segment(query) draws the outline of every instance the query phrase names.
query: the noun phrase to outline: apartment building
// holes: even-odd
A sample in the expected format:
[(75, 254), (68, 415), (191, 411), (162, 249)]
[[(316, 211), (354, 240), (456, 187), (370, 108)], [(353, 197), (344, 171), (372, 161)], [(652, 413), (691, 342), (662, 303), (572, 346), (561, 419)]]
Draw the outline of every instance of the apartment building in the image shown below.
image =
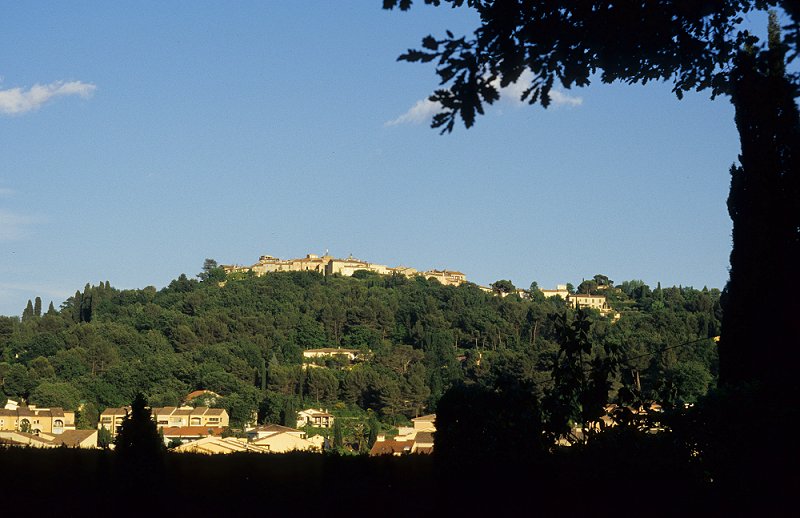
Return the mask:
[[(187, 406), (181, 407), (158, 407), (151, 410), (152, 417), (155, 421), (158, 428), (187, 427), (222, 428), (229, 426), (229, 416), (226, 410), (218, 408), (212, 408), (201, 406), (194, 408)], [(120, 407), (116, 408), (108, 408), (101, 413), (97, 429), (104, 427), (111, 432), (112, 437), (117, 434), (124, 419), (130, 411), (130, 407)]]
[(75, 430), (75, 411), (67, 411), (60, 407), (40, 408), (34, 405), (21, 405), (13, 400), (8, 400), (4, 408), (0, 410), (0, 431), (21, 431), (36, 434), (42, 433), (51, 434), (61, 434), (68, 430)]

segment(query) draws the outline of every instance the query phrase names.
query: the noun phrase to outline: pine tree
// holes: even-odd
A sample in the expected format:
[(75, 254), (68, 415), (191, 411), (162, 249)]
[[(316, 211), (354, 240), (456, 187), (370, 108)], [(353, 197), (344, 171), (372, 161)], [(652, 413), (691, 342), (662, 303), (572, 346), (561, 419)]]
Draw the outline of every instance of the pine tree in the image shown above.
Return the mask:
[(50, 301), (48, 309), (46, 314), (49, 315), (53, 315), (53, 316), (57, 314), (57, 312), (54, 307), (54, 305), (52, 301)]

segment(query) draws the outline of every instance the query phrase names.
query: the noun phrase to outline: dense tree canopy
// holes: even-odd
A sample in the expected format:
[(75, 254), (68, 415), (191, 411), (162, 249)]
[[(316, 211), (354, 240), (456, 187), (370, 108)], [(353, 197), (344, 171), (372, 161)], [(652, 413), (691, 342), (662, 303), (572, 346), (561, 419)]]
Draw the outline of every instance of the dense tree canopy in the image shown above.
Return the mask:
[[(539, 399), (552, 389), (551, 375), (561, 345), (554, 316), (569, 311), (562, 299), (522, 298), (514, 292), (503, 297), (482, 291), (476, 285), (444, 286), (428, 279), (381, 276), (350, 278), (295, 272), (197, 282), (183, 275), (162, 289), (118, 290), (105, 283), (87, 287), (66, 301), (57, 313), (24, 319), (0, 317), (0, 388), (7, 397), (24, 398), (34, 404), (79, 409), (81, 422), (94, 426), (98, 409), (129, 404), (140, 391), (151, 405), (178, 405), (189, 391), (206, 388), (223, 396), (216, 404), (227, 408), (235, 425), (242, 425), (256, 411), (261, 421), (292, 423), (293, 412), (308, 406), (323, 407), (361, 419), (366, 442), (369, 418), (392, 424), (435, 410), (447, 388), (463, 382), (515, 394), (524, 389), (530, 398)], [(646, 285), (629, 282), (606, 290), (610, 303), (622, 313), (618, 322), (590, 311), (592, 338), (601, 352), (604, 344), (613, 344), (624, 355), (643, 356), (627, 365), (613, 381), (610, 396), (635, 377), (639, 379), (643, 398), (661, 399), (667, 378), (682, 384), (677, 396), (689, 402), (715, 383), (717, 372), (716, 350), (711, 340), (675, 350), (666, 358), (658, 352), (661, 348), (718, 335), (720, 323), (719, 290), (685, 288), (646, 289)], [(304, 368), (303, 349), (339, 346), (361, 350), (361, 359), (353, 364), (341, 358), (318, 359)], [(93, 307), (90, 320), (75, 308), (87, 305)]]

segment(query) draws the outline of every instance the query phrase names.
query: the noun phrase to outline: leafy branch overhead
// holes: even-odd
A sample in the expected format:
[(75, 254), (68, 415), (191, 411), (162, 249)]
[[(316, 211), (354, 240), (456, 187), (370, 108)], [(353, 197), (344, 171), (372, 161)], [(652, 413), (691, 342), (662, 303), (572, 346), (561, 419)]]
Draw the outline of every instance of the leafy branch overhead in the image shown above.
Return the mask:
[[(532, 1), (425, 0), (426, 4), (438, 6), (448, 2), (453, 8), (466, 6), (477, 11), (482, 21), (471, 37), (455, 37), (449, 30), (441, 40), (429, 35), (422, 39), (421, 49), (410, 49), (397, 60), (426, 63), (435, 61), (441, 87), (429, 99), (440, 104), (443, 110), (433, 118), (432, 125), (443, 133), (451, 132), (459, 115), (468, 129), (473, 125), (477, 114), (484, 114), (484, 103), (492, 104), (499, 99), (499, 89), (517, 82), (526, 70), (533, 74), (520, 100), (549, 107), (554, 86), (559, 85), (566, 89), (587, 86), (596, 73), (604, 84), (619, 81), (631, 84), (673, 80), (673, 92), (680, 98), (688, 91), (710, 89), (712, 96), (730, 93), (729, 76), (735, 56), (742, 49), (758, 45), (758, 39), (742, 26), (745, 16), (752, 11), (780, 5), (791, 17), (787, 42), (796, 53), (800, 39), (800, 6), (787, 0), (717, 0), (701, 2), (658, 0), (639, 2), (538, 0)], [(413, 2), (409, 0), (384, 0), (383, 8), (408, 10)]]

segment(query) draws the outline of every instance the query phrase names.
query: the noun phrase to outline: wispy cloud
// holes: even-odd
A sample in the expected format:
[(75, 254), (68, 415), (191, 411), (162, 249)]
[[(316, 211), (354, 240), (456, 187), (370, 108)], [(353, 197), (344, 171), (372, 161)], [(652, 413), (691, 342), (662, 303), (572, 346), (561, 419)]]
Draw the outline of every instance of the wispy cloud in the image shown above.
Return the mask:
[[(524, 92), (529, 86), (533, 78), (533, 73), (526, 69), (520, 76), (517, 82), (511, 84), (504, 88), (499, 88), (500, 80), (496, 79), (493, 85), (500, 90), (501, 99), (506, 100), (516, 105), (523, 106), (528, 105), (527, 101), (522, 101), (521, 97)], [(551, 101), (551, 107), (576, 107), (582, 105), (583, 101), (582, 97), (570, 95), (553, 87), (549, 93)]]
[[(441, 105), (426, 98), (418, 101), (407, 111), (395, 119), (386, 122), (384, 126), (392, 126), (404, 124), (419, 124), (429, 121), (431, 117), (441, 109)], [(500, 88), (500, 79), (495, 80), (494, 85), (500, 92), (501, 100), (516, 106), (526, 106), (528, 102), (520, 100), (523, 92), (528, 88), (532, 78), (532, 72), (525, 71), (516, 83), (511, 84), (504, 88)], [(550, 89), (551, 108), (566, 107), (576, 107), (583, 104), (583, 97), (573, 96), (556, 89)]]
[(556, 107), (564, 106), (571, 107), (575, 107), (579, 106), (583, 104), (583, 98), (578, 96), (572, 96), (560, 91), (561, 90), (552, 89), (549, 94), (552, 102), (552, 105)]
[(26, 237), (28, 233), (28, 228), (32, 225), (41, 221), (39, 218), (22, 215), (0, 208), (0, 242), (12, 241), (22, 239)]
[(392, 126), (404, 124), (420, 124), (427, 121), (436, 113), (441, 109), (441, 105), (426, 98), (418, 101), (406, 112), (395, 119), (388, 121), (383, 125), (388, 126)]
[(57, 81), (46, 85), (36, 84), (26, 90), (20, 87), (0, 90), (0, 114), (9, 115), (17, 115), (37, 109), (53, 98), (76, 95), (84, 99), (89, 98), (96, 89), (96, 85), (79, 81)]

